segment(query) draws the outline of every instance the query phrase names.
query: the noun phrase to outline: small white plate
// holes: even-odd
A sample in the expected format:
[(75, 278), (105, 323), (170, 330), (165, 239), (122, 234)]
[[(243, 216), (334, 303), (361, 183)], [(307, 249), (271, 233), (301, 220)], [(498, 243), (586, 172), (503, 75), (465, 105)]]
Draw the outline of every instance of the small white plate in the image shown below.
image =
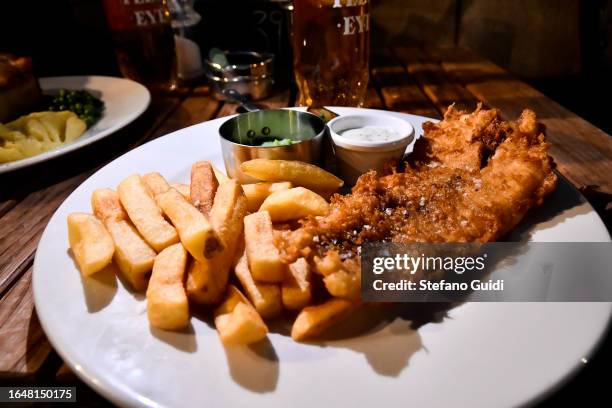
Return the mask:
[[(66, 216), (73, 211), (90, 211), (90, 195), (96, 188), (116, 186), (128, 174), (158, 171), (172, 182), (188, 182), (191, 164), (198, 160), (210, 160), (222, 169), (223, 163), (217, 132), (223, 118), (183, 129), (134, 149), (99, 170), (72, 193), (52, 217), (41, 238), (34, 263), (33, 286), (36, 309), (44, 330), (53, 346), (74, 372), (97, 391), (117, 405), (135, 407), (370, 407), (374, 406), (389, 407), (507, 407), (528, 404), (550, 392), (586, 363), (607, 328), (611, 312), (611, 303), (467, 303), (449, 311), (447, 316), (425, 322), (414, 330), (407, 321), (399, 319), (374, 327), (364, 334), (310, 344), (294, 342), (290, 337), (273, 331), (265, 342), (252, 347), (223, 347), (211, 322), (194, 316), (187, 332), (175, 333), (151, 329), (147, 321), (146, 302), (142, 295), (132, 294), (111, 274), (82, 279), (68, 253)], [(606, 228), (595, 212), (573, 188), (562, 181), (558, 190), (522, 224), (521, 231), (533, 241), (611, 241)], [(426, 118), (412, 115), (395, 114), (412, 124), (418, 135)], [(333, 108), (340, 114), (364, 112), (346, 108)]]
[(101, 118), (79, 138), (72, 142), (50, 151), (31, 157), (11, 162), (0, 164), (0, 174), (4, 173), (45, 161), (90, 144), (107, 136), (127, 125), (141, 115), (148, 106), (151, 98), (148, 90), (142, 85), (134, 81), (122, 78), (99, 76), (67, 76), (65, 77), (54, 77), (40, 78), (39, 81), (43, 94), (52, 94), (61, 89), (75, 90), (84, 89), (89, 91), (105, 103), (105, 109)]

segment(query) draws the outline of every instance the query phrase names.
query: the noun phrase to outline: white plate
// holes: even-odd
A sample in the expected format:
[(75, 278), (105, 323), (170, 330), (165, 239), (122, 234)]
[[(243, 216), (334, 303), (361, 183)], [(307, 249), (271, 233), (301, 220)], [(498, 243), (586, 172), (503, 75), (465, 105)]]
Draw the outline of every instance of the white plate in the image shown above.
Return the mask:
[(150, 93), (144, 86), (134, 81), (122, 78), (99, 76), (69, 76), (65, 77), (54, 77), (40, 78), (39, 81), (43, 94), (52, 93), (60, 89), (78, 90), (85, 89), (104, 101), (105, 109), (101, 118), (79, 138), (72, 142), (50, 151), (31, 157), (11, 162), (0, 164), (0, 174), (45, 161), (90, 144), (107, 136), (127, 125), (143, 113), (150, 103)]
[[(115, 187), (127, 174), (159, 171), (171, 181), (188, 182), (191, 163), (197, 160), (207, 159), (223, 166), (217, 131), (224, 118), (180, 130), (135, 149), (102, 168), (73, 192), (52, 217), (40, 241), (34, 264), (33, 286), (37, 313), (50, 341), (61, 356), (82, 379), (114, 403), (125, 406), (205, 407), (269, 407), (273, 406), (310, 407), (342, 406), (363, 407), (449, 406), (500, 407), (525, 404), (549, 392), (584, 364), (605, 332), (611, 312), (611, 303), (470, 303), (450, 310), (447, 317), (437, 323), (424, 324), (414, 332), (407, 322), (399, 319), (361, 336), (315, 344), (300, 344), (281, 334), (270, 333), (268, 343), (249, 348), (233, 347), (225, 350), (210, 324), (195, 317), (191, 318), (191, 329), (184, 334), (150, 330), (146, 315), (146, 303), (141, 296), (131, 294), (112, 276), (82, 279), (68, 254), (66, 216), (72, 211), (88, 211), (91, 192), (98, 187)], [(531, 219), (538, 222), (527, 231), (535, 241), (610, 241), (607, 230), (592, 208), (571, 188), (562, 183), (561, 187)], [(398, 114), (420, 131), (424, 117)], [(352, 110), (337, 108), (338, 113), (346, 113)]]

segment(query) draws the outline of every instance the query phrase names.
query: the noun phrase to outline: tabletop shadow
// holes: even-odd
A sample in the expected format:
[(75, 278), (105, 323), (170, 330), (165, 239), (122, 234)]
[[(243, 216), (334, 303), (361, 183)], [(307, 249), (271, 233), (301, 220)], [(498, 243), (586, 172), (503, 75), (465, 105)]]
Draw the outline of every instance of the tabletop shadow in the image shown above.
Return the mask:
[(224, 345), (231, 376), (234, 381), (243, 387), (258, 393), (265, 393), (274, 391), (277, 385), (279, 376), (279, 361), (278, 356), (272, 344), (268, 338), (262, 340), (247, 347), (240, 345)]

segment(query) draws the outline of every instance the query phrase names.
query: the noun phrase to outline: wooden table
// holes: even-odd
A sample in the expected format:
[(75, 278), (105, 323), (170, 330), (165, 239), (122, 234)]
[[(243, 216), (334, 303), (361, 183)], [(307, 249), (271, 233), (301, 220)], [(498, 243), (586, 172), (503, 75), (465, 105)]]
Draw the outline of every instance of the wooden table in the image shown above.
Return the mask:
[[(54, 160), (0, 177), (0, 333), (0, 374), (3, 383), (20, 384), (81, 384), (62, 362), (45, 337), (34, 310), (31, 286), (33, 259), (39, 239), (49, 219), (61, 202), (80, 184), (101, 166), (135, 147), (176, 130), (214, 118), (235, 114), (237, 105), (219, 102), (209, 95), (205, 87), (178, 90), (174, 95), (155, 95), (150, 107), (140, 118), (124, 129), (98, 143)], [(501, 108), (504, 118), (515, 119), (525, 107), (531, 107), (546, 126), (553, 156), (561, 173), (572, 183), (590, 195), (602, 215), (609, 218), (612, 187), (612, 138), (599, 129), (572, 113), (523, 82), (513, 77), (497, 66), (463, 49), (453, 48), (443, 49), (395, 48), (376, 52), (372, 58), (371, 83), (367, 100), (367, 107), (399, 111), (440, 118), (447, 106), (454, 101), (460, 108), (473, 109), (480, 100), (486, 105)], [(262, 103), (267, 107), (293, 106), (295, 94), (287, 90), (277, 93)], [(105, 403), (83, 385), (79, 390), (79, 401), (82, 396), (81, 389), (90, 396), (93, 405)], [(218, 143), (212, 136), (210, 143)]]

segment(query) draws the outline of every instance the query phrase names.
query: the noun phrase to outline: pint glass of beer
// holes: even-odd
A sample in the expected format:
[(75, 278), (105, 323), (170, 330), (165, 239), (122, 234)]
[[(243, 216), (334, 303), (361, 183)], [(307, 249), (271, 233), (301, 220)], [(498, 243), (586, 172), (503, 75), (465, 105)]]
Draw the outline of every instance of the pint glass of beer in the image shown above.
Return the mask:
[(104, 5), (109, 25), (112, 32), (119, 66), (123, 76), (142, 83), (152, 90), (173, 90), (176, 85), (176, 61), (174, 35), (172, 30), (170, 14), (165, 0), (104, 0)]
[(318, 107), (326, 105), (355, 106), (363, 106), (369, 77), (368, 67), (369, 57), (369, 33), (370, 23), (369, 18), (370, 0), (294, 0), (293, 23), (293, 36), (294, 70), (299, 93), (298, 103), (303, 106), (311, 106)]

